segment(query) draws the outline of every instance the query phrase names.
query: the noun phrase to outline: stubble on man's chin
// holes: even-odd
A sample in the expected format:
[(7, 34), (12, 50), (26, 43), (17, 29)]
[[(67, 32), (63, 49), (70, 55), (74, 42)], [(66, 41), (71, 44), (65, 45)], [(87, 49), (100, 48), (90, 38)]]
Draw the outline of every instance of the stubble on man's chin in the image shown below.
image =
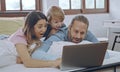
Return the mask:
[(83, 39), (81, 39), (77, 41), (71, 40), (71, 41), (75, 43), (79, 43), (83, 41)]

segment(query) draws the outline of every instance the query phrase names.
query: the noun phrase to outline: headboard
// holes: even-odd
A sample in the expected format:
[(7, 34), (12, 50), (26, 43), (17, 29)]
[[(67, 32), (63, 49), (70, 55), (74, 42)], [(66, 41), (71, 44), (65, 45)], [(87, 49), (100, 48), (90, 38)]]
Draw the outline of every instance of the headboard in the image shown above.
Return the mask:
[(13, 33), (19, 28), (23, 26), (24, 22), (24, 18), (2, 18), (1, 16), (0, 21), (0, 34), (5, 34), (9, 35)]

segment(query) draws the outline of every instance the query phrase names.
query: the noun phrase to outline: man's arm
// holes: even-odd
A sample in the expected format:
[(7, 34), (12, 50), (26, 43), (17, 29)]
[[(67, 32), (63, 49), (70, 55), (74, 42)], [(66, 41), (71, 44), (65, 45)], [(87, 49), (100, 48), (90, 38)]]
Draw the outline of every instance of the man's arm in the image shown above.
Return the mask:
[(88, 31), (86, 35), (85, 40), (87, 40), (94, 43), (97, 42), (99, 42), (97, 38), (89, 31)]

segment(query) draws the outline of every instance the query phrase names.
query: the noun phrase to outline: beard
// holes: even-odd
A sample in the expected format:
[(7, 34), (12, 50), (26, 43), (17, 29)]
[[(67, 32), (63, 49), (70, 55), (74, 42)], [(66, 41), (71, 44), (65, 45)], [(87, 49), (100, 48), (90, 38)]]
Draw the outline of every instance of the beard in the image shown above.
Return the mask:
[(73, 42), (74, 43), (79, 43), (84, 39), (80, 38), (73, 37), (71, 32), (70, 31), (69, 29), (68, 33), (68, 37), (69, 41)]
[(84, 39), (80, 38), (71, 37), (71, 41), (75, 43), (79, 43)]

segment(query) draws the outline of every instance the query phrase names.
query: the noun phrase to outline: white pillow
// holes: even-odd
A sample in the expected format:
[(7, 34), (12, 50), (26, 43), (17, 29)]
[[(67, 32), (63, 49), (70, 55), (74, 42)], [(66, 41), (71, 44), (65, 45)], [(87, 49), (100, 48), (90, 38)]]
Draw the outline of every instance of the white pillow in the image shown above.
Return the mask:
[(0, 67), (2, 67), (12, 64), (16, 63), (16, 56), (17, 54), (15, 46), (9, 41), (7, 40), (0, 40)]
[(8, 55), (4, 56), (6, 55), (1, 55), (0, 58), (0, 68), (3, 67), (14, 64), (16, 64), (16, 57), (11, 55)]
[(68, 45), (72, 45), (85, 44), (91, 43), (93, 42), (85, 41), (86, 40), (83, 41), (79, 43), (67, 42), (65, 41), (53, 42), (51, 46), (50, 47), (50, 48), (47, 53), (49, 54), (56, 55), (57, 55), (59, 59), (62, 55), (63, 46)]

